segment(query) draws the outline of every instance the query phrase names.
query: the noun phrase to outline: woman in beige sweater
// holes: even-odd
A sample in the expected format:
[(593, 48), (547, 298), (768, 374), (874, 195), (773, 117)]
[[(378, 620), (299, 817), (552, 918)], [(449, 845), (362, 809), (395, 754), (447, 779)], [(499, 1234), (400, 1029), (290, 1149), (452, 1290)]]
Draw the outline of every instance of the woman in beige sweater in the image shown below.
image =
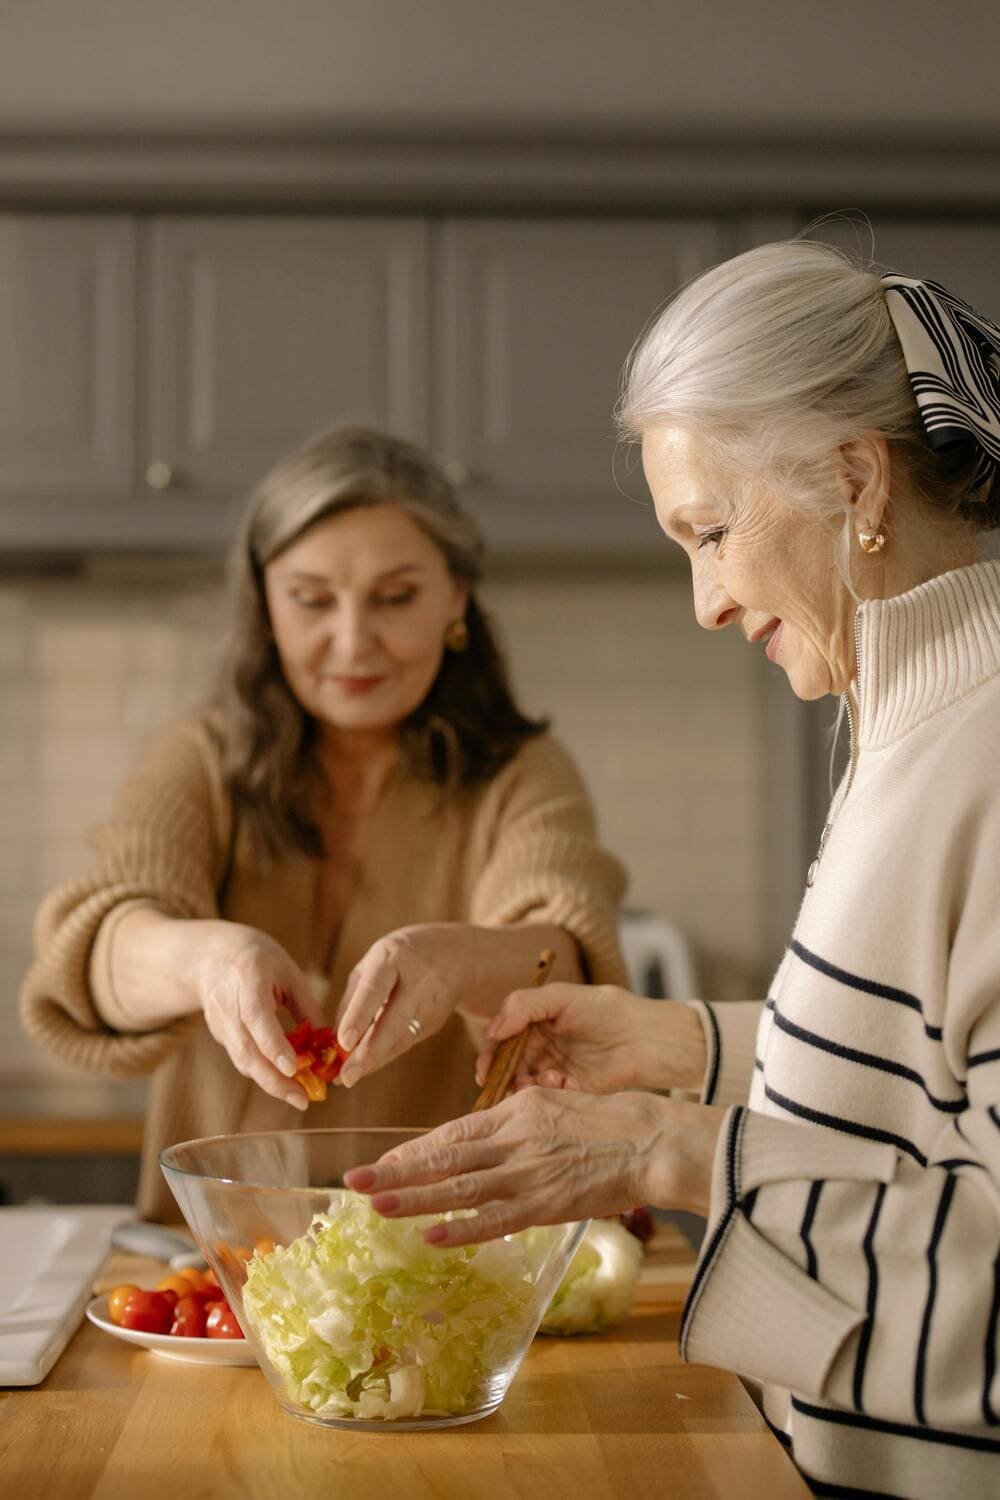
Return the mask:
[(253, 498), (237, 552), (232, 635), (214, 703), (159, 736), (123, 790), (111, 821), (96, 833), (96, 865), (46, 898), (36, 922), (37, 958), (24, 983), (21, 1014), (31, 1035), (65, 1062), (118, 1075), (153, 1073), (144, 1141), (139, 1206), (149, 1217), (177, 1216), (156, 1162), (164, 1145), (195, 1136), (297, 1124), (306, 1103), (280, 1017), (333, 1023), (352, 1054), (339, 1086), (310, 1108), (308, 1124), (434, 1124), (466, 1109), (474, 1096), (473, 1062), (486, 1021), (549, 947), (561, 978), (620, 979), (615, 915), (623, 884), (619, 865), (598, 847), (589, 798), (565, 749), (516, 708), (490, 627), (474, 595), (482, 551), (477, 533), (436, 464), (410, 444), (362, 429), (324, 434), (275, 467)]
[[(939, 286), (855, 266), (830, 248), (804, 242), (762, 247), (704, 274), (670, 305), (641, 344), (630, 369), (623, 416), (642, 441), (644, 466), (661, 528), (689, 557), (697, 618), (707, 630), (731, 626), (783, 671), (799, 698), (843, 694), (852, 754), (809, 872), (795, 928), (766, 1000), (719, 1006), (645, 1001), (613, 989), (558, 984), (512, 996), (493, 1029), (493, 1041), (536, 1021), (526, 1076), (540, 1081), (496, 1108), (451, 1123), (347, 1179), (390, 1215), (478, 1205), (479, 1214), (428, 1231), (439, 1244), (490, 1237), (525, 1225), (617, 1211), (638, 1201), (707, 1212), (710, 1221), (680, 1334), (685, 1358), (732, 1369), (761, 1385), (765, 1416), (818, 1495), (992, 1500), (1000, 1491), (1000, 566), (981, 555), (980, 535), (1000, 526), (1000, 330)], [(700, 1090), (699, 1104), (668, 1096), (672, 1090)]]

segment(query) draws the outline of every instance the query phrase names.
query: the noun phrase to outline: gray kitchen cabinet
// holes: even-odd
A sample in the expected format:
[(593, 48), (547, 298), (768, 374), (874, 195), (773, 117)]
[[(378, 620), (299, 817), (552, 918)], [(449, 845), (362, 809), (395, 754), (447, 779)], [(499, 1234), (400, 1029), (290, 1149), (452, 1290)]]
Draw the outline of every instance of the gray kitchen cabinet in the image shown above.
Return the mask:
[(135, 222), (129, 215), (0, 214), (0, 494), (7, 533), (29, 523), (28, 511), (60, 495), (79, 510), (85, 503), (130, 493), (133, 481), (135, 446), (134, 401), (136, 345), (135, 316)]
[(1000, 223), (994, 220), (931, 217), (878, 213), (870, 215), (871, 229), (863, 222), (822, 222), (809, 236), (851, 249), (905, 275), (938, 281), (995, 321), (1000, 318)]
[(562, 546), (655, 544), (656, 532), (636, 456), (616, 446), (613, 414), (622, 366), (635, 339), (659, 306), (685, 282), (729, 251), (725, 220), (505, 219), (452, 220), (439, 228), (436, 260), (435, 387), (434, 441), (493, 540)]
[(876, 220), (876, 256), (901, 273), (939, 281), (994, 320), (1000, 320), (1000, 226), (995, 222), (955, 219), (939, 220), (886, 218)]
[[(374, 217), (165, 213), (135, 220), (119, 218), (11, 219), (13, 239), (54, 225), (86, 266), (86, 249), (101, 269), (91, 306), (56, 266), (49, 298), (40, 270), (6, 278), (8, 320), (29, 361), (27, 378), (16, 388), (8, 371), (4, 400), (25, 431), (24, 460), (46, 469), (44, 504), (0, 507), (0, 545), (216, 550), (231, 536), (237, 507), (246, 491), (276, 457), (328, 422), (368, 421), (426, 442), (449, 464), (492, 542), (520, 547), (645, 546), (658, 538), (635, 455), (616, 448), (612, 413), (623, 359), (649, 316), (678, 286), (726, 252), (733, 232), (725, 218), (585, 219)], [(92, 409), (94, 429), (117, 459), (88, 475), (69, 444), (30, 441), (32, 411), (72, 432), (71, 414)], [(62, 367), (51, 324), (71, 325), (66, 343), (77, 357)], [(11, 467), (6, 494), (28, 488)], [(49, 365), (57, 369), (54, 387), (42, 377)], [(84, 361), (88, 337), (97, 352)]]
[(428, 228), (422, 219), (396, 218), (165, 216), (152, 220), (144, 247), (145, 351), (148, 371), (142, 480), (153, 491), (204, 494), (245, 490), (281, 454), (324, 425), (351, 420), (370, 422), (419, 440), (427, 439)]

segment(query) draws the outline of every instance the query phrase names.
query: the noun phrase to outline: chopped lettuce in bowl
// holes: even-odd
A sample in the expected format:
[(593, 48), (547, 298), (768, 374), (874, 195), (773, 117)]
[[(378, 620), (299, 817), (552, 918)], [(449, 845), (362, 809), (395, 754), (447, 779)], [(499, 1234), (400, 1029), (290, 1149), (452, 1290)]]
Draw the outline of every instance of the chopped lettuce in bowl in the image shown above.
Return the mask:
[(364, 1196), (343, 1189), (332, 1196), (328, 1211), (315, 1215), (307, 1232), (288, 1244), (250, 1260), (242, 1295), (245, 1318), (290, 1399), (323, 1421), (337, 1418), (392, 1421), (436, 1414), (458, 1415), (478, 1407), (498, 1374), (511, 1375), (541, 1311), (531, 1269), (541, 1263), (516, 1236), (473, 1246), (443, 1249), (426, 1245), (421, 1233), (440, 1216), (390, 1220), (376, 1214)]

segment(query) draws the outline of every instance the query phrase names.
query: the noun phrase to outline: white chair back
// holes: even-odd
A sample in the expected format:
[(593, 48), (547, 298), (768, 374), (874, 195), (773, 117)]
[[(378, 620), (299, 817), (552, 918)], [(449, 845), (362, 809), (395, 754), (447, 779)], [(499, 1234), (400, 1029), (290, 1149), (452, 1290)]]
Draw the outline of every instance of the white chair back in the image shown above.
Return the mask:
[(619, 921), (619, 937), (629, 977), (630, 988), (636, 993), (652, 998), (668, 998), (682, 1000), (700, 998), (694, 957), (688, 941), (676, 926), (653, 913), (639, 912), (624, 912)]

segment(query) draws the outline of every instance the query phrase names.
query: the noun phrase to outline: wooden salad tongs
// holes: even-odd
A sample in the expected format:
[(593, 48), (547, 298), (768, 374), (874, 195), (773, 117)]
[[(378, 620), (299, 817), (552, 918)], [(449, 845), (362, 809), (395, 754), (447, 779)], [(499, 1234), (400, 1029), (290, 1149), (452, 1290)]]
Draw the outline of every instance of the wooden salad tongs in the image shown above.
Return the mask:
[[(506, 1095), (516, 1075), (534, 1027), (529, 1024), (521, 1033), (500, 1043), (495, 1054), (482, 1089), (472, 1108), (473, 1112), (487, 1109), (500, 1102)], [(555, 960), (554, 950), (544, 949), (539, 957), (530, 986), (534, 988), (542, 986), (547, 979)]]

